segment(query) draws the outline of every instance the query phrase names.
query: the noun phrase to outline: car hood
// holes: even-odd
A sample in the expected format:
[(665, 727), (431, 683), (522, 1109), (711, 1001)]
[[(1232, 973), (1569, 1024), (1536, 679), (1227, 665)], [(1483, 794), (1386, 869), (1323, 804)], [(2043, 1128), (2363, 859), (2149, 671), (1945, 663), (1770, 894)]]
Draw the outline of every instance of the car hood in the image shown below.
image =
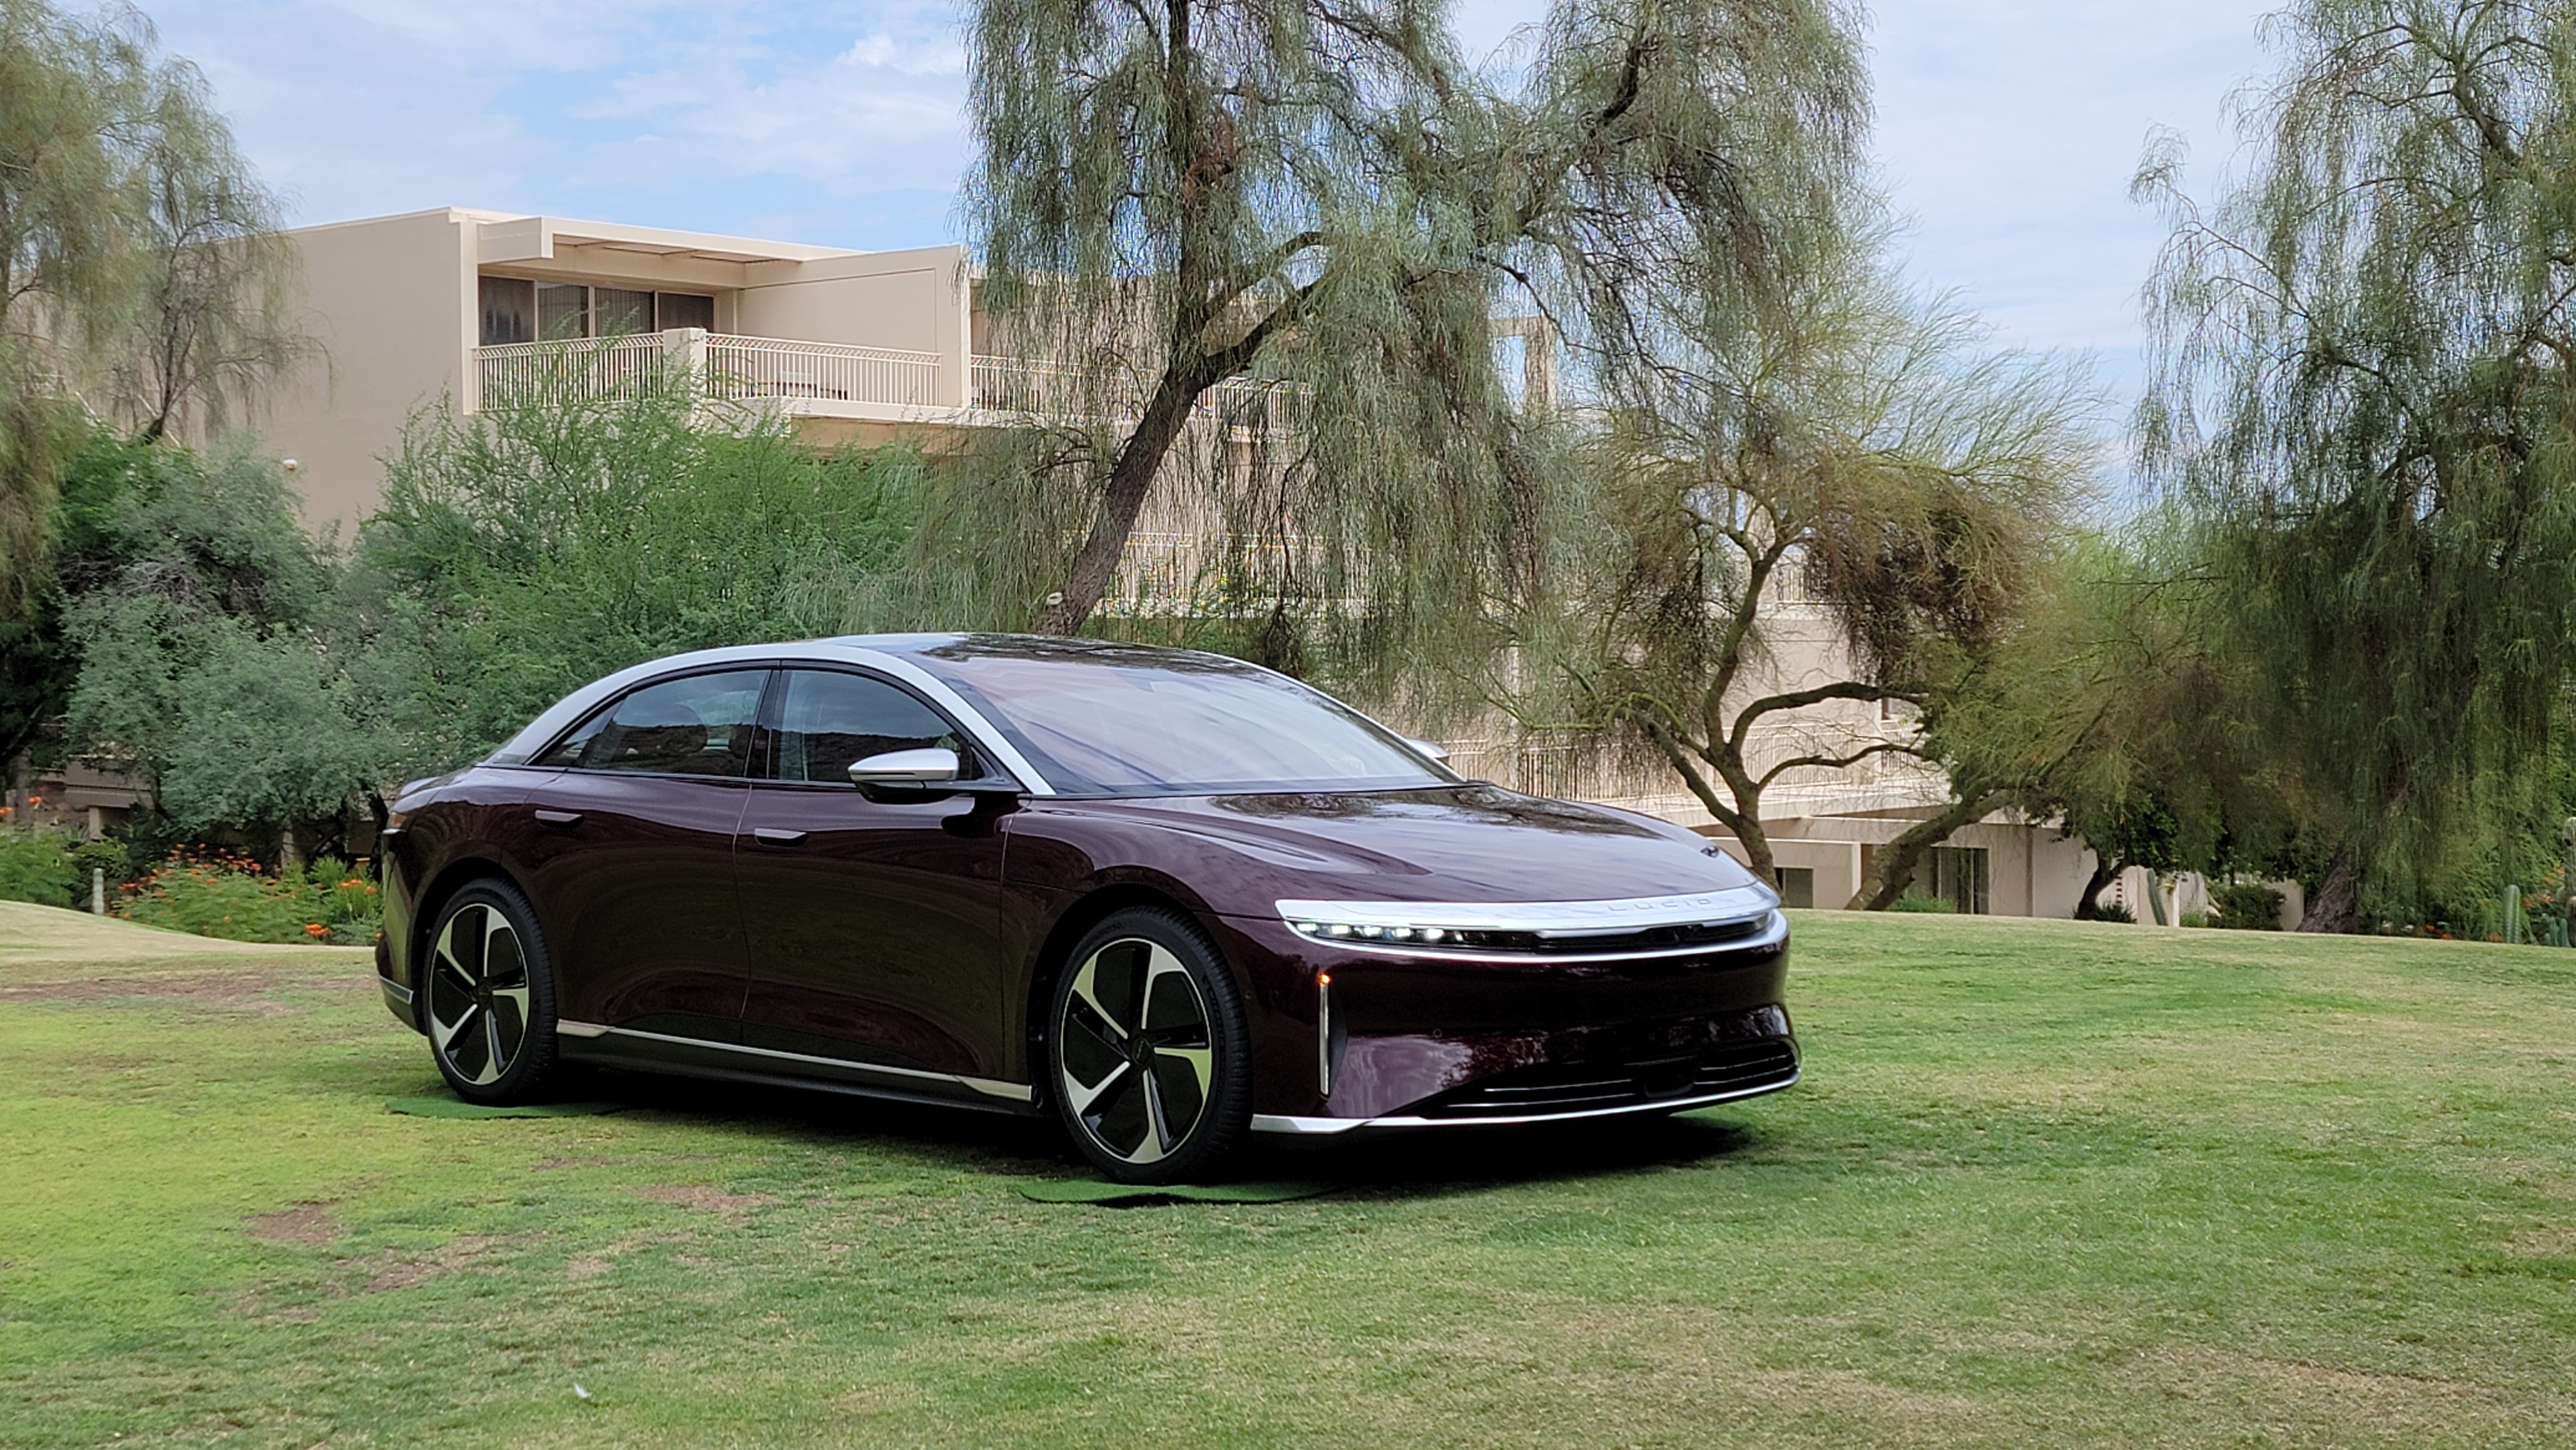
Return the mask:
[[(1268, 794), (1091, 802), (1131, 822), (1188, 838), (1198, 886), (1217, 911), (1268, 916), (1280, 899), (1428, 902), (1530, 902), (1623, 900), (1742, 888), (1754, 884), (1751, 875), (1711, 841), (1669, 823), (1607, 808), (1528, 797), (1484, 784), (1398, 792)], [(1221, 869), (1210, 855), (1229, 858)]]

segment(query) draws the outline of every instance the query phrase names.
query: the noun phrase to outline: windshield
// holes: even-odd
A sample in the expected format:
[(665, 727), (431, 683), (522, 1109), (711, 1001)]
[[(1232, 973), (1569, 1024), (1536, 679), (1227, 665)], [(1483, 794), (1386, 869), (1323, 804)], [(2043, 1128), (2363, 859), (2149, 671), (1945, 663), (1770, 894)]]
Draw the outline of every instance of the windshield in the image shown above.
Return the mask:
[(1079, 795), (1198, 794), (1410, 789), (1454, 784), (1452, 776), (1349, 708), (1293, 680), (1223, 657), (1105, 645), (1087, 648), (987, 638), (925, 652), (918, 661), (969, 698), (1060, 791)]

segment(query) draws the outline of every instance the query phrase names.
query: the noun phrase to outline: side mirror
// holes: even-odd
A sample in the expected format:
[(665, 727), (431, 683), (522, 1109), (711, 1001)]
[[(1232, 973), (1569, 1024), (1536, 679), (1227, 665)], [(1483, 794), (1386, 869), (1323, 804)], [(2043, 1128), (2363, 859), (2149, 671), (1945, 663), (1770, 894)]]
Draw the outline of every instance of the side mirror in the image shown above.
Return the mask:
[(884, 795), (928, 794), (956, 782), (959, 771), (959, 756), (952, 750), (935, 747), (888, 752), (866, 758), (849, 766), (849, 777), (871, 800)]
[(1404, 743), (1417, 753), (1436, 763), (1446, 764), (1450, 757), (1450, 753), (1437, 743), (1416, 738), (1404, 737)]

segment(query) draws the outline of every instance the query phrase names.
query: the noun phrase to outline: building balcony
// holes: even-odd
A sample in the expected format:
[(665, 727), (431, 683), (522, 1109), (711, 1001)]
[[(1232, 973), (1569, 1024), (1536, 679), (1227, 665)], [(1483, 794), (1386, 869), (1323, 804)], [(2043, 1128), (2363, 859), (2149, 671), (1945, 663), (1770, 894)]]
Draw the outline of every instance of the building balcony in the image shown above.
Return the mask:
[[(473, 406), (477, 409), (539, 396), (599, 397), (627, 395), (675, 369), (686, 373), (707, 398), (764, 405), (793, 416), (961, 426), (991, 426), (1026, 419), (1069, 419), (1093, 411), (1116, 423), (1132, 423), (1142, 411), (1143, 397), (1096, 385), (1063, 365), (1021, 358), (976, 355), (968, 359), (965, 379), (951, 378), (952, 359), (939, 353), (681, 329), (608, 338), (498, 344), (473, 348)], [(1193, 410), (1194, 419), (1242, 430), (1281, 430), (1289, 425), (1297, 396), (1288, 385), (1233, 382), (1208, 390)]]
[(943, 359), (938, 353), (715, 333), (688, 328), (608, 338), (498, 344), (473, 349), (475, 406), (479, 409), (528, 398), (624, 396), (673, 371), (684, 372), (708, 398), (769, 404), (788, 414), (890, 421), (934, 421), (937, 414), (956, 411), (943, 384)]

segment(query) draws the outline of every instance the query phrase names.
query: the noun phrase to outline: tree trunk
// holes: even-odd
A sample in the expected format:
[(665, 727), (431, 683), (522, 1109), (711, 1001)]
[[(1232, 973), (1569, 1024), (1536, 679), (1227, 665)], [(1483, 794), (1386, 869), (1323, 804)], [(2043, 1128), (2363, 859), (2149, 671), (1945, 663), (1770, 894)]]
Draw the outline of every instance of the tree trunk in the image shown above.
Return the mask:
[(1778, 877), (1774, 855), (1765, 831), (1756, 817), (1746, 816), (1730, 829), (1745, 851), (1747, 869), (1765, 885), (1775, 885)]
[(1036, 628), (1043, 634), (1070, 635), (1079, 631), (1105, 595), (1162, 462), (1185, 425), (1189, 410), (1206, 385), (1167, 371), (1136, 429), (1129, 435), (1111, 469), (1099, 512), (1058, 596), (1045, 606)]
[(1936, 816), (1917, 823), (1876, 853), (1872, 880), (1865, 881), (1845, 909), (1884, 911), (1903, 893), (1924, 855), (1965, 825), (1973, 822), (2009, 799), (2009, 792), (1997, 791), (1954, 802)]
[(2316, 892), (2309, 897), (2297, 931), (2305, 933), (2327, 933), (2350, 934), (2359, 930), (2358, 890), (2360, 874), (2352, 847), (2347, 845), (2338, 850)]
[(2076, 920), (2100, 920), (2100, 914), (2097, 896), (2119, 876), (2125, 865), (2096, 851), (2096, 864), (2080, 896), (2072, 918)]
[(279, 848), (280, 869), (282, 873), (298, 871), (303, 867), (304, 863), (301, 847), (291, 823), (282, 829)]

